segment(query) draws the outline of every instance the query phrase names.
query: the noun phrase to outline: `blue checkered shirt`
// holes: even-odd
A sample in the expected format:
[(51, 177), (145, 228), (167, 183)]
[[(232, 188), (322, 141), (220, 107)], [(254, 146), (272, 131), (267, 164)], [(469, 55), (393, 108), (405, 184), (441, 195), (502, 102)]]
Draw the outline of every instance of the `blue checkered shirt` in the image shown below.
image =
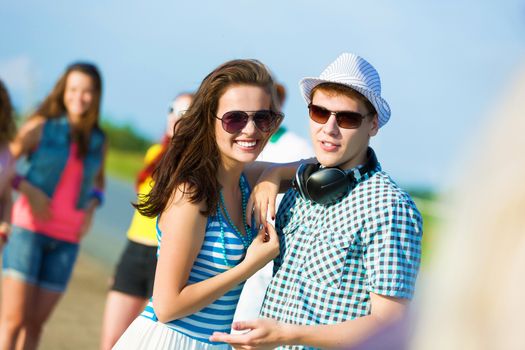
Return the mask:
[[(338, 323), (370, 314), (370, 292), (385, 296), (400, 298), (412, 298), (421, 256), (422, 221), (421, 216), (409, 195), (398, 187), (379, 165), (375, 169), (361, 176), (358, 171), (354, 171), (358, 183), (348, 195), (332, 205), (323, 206), (301, 198), (295, 190), (287, 191), (277, 213), (276, 228), (280, 236), (281, 251), (274, 263), (274, 276), (267, 290), (261, 313), (261, 317), (272, 318), (286, 323), (307, 325)], [(283, 346), (278, 349), (309, 349), (302, 346)]]

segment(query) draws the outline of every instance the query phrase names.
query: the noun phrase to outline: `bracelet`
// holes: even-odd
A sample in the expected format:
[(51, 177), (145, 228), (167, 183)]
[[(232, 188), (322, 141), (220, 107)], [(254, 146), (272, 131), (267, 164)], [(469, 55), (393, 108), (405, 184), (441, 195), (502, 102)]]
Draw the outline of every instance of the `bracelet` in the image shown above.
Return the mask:
[(18, 191), (20, 186), (21, 182), (25, 179), (24, 176), (20, 175), (21, 174), (16, 174), (13, 178), (11, 182), (11, 184), (12, 188)]
[(99, 202), (99, 205), (97, 206), (102, 206), (102, 205), (104, 201), (104, 193), (102, 190), (98, 189), (93, 189), (90, 194), (90, 198), (94, 198), (95, 199)]

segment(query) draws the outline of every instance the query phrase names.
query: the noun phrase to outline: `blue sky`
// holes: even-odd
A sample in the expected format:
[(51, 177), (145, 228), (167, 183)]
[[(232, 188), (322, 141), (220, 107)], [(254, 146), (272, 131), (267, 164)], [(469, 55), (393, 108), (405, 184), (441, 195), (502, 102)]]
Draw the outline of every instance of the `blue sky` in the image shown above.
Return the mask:
[(490, 1), (439, 1), (427, 2), (411, 0), (345, 1), (253, 0), (191, 1), (136, 1), (132, 0), (52, 1), (1, 1), (0, 8), (0, 77), (7, 83), (18, 111), (27, 111), (45, 96), (67, 64), (77, 60), (91, 60), (101, 68), (104, 80), (103, 115), (119, 122), (129, 122), (146, 135), (156, 139), (161, 134), (168, 102), (178, 92), (196, 89), (204, 76), (222, 62), (234, 58), (257, 58), (264, 62), (288, 89), (285, 125), (300, 136), (308, 137), (306, 109), (296, 84), (303, 77), (317, 75), (343, 51), (359, 53), (376, 67), (382, 78), (384, 97), (392, 107), (392, 118), (372, 142), (383, 166), (402, 185), (442, 186), (450, 174), (450, 166), (495, 101), (525, 58), (525, 2), (514, 0)]

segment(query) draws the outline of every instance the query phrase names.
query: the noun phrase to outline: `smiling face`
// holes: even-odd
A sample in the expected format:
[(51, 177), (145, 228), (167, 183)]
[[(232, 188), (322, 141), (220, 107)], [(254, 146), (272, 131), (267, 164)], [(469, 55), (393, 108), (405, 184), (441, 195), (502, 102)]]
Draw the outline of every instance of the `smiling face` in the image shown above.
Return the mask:
[[(272, 132), (263, 132), (256, 128), (251, 117), (245, 127), (239, 133), (230, 134), (223, 129), (221, 120), (215, 119), (215, 134), (218, 147), (221, 154), (222, 162), (225, 166), (234, 166), (238, 163), (248, 163), (254, 161), (263, 149)], [(251, 111), (266, 110), (270, 109), (270, 95), (262, 88), (257, 86), (243, 85), (235, 85), (229, 87), (220, 98), (218, 102), (218, 106), (216, 115), (220, 118), (227, 112), (232, 111)]]
[[(378, 130), (377, 116), (369, 117), (365, 117), (359, 128), (353, 129), (345, 129), (338, 126), (335, 115), (332, 114), (325, 124), (321, 124), (310, 119), (310, 134), (314, 147), (316, 157), (321, 164), (328, 167), (332, 167), (337, 166), (343, 169), (349, 169), (361, 164), (364, 164), (366, 160), (366, 153), (370, 137), (375, 136)], [(363, 102), (356, 98), (341, 94), (319, 89), (315, 91), (312, 100), (312, 104), (323, 107), (333, 112), (344, 111), (353, 111), (365, 115), (369, 113)]]
[(63, 100), (70, 122), (74, 125), (80, 124), (82, 118), (92, 105), (94, 98), (94, 92), (95, 94), (93, 79), (88, 75), (78, 71), (72, 71), (67, 77)]

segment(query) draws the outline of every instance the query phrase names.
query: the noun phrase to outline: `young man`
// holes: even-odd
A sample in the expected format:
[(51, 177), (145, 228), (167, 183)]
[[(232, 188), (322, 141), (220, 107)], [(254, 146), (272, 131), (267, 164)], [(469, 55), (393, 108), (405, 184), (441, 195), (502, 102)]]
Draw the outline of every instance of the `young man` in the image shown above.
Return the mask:
[(413, 292), (420, 261), (422, 228), (421, 216), (409, 195), (399, 188), (381, 168), (373, 151), (369, 146), (369, 141), (390, 118), (390, 108), (381, 95), (379, 74), (369, 63), (357, 55), (344, 53), (328, 66), (318, 78), (304, 78), (299, 85), (308, 105), (310, 118), (310, 133), (319, 165), (300, 166), (296, 173), (295, 190), (288, 191), (281, 204), (275, 224), (281, 238), (281, 253), (275, 262), (274, 276), (267, 290), (261, 313), (262, 319), (235, 323), (234, 329), (251, 331), (241, 335), (217, 334), (211, 338), (215, 341), (225, 341), (236, 347), (268, 348), (281, 345), (280, 349), (339, 348), (357, 344), (385, 324), (401, 316)]

